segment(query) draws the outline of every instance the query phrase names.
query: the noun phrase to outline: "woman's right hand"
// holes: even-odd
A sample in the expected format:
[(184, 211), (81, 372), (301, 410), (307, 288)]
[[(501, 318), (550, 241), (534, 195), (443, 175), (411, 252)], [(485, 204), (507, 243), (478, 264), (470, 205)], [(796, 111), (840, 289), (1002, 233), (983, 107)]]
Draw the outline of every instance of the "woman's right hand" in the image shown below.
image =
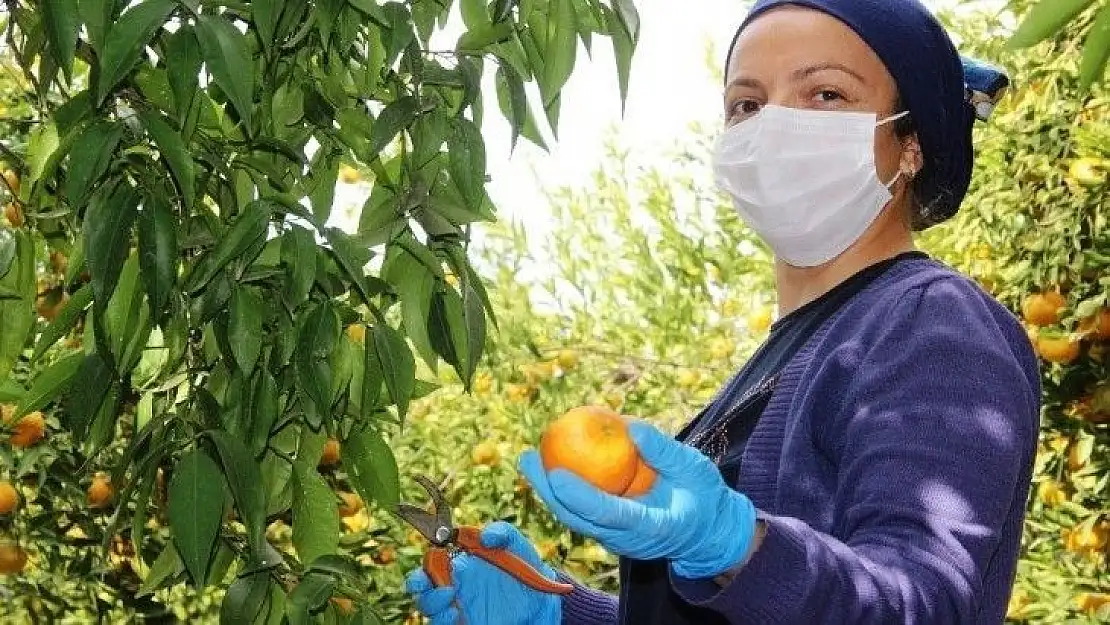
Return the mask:
[[(479, 558), (465, 553), (461, 553), (452, 559), (452, 586), (435, 587), (422, 568), (411, 572), (406, 579), (406, 591), (414, 595), (417, 606), (431, 621), (431, 625), (454, 625), (462, 623), (466, 625), (558, 625), (561, 621), (561, 596), (534, 591), (499, 569)], [(481, 542), (485, 547), (508, 550), (526, 561), (551, 580), (558, 580), (555, 571), (541, 560), (533, 546), (514, 526), (505, 522), (494, 522), (485, 527), (481, 534)], [(458, 619), (461, 607), (463, 620)]]

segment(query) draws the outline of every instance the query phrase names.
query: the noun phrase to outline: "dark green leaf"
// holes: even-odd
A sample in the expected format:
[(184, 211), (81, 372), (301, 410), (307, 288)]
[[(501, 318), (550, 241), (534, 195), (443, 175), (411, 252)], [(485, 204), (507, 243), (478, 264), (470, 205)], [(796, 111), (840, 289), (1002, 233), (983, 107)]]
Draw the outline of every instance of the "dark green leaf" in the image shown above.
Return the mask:
[(289, 625), (310, 625), (314, 623), (311, 614), (324, 606), (334, 591), (336, 584), (335, 579), (325, 574), (313, 572), (304, 576), (300, 582), (289, 595), (286, 602), (285, 612)]
[(269, 53), (275, 45), (275, 36), (280, 18), (285, 5), (285, 0), (251, 0), (251, 9), (253, 20), (257, 28), (264, 49)]
[(166, 197), (155, 193), (147, 194), (138, 222), (139, 240), (139, 261), (142, 278), (148, 298), (148, 303), (153, 317), (160, 320), (177, 278), (177, 264), (178, 252), (176, 220)]
[(385, 380), (385, 384), (391, 399), (397, 406), (399, 413), (403, 418), (412, 394), (415, 377), (415, 363), (411, 350), (401, 334), (387, 324), (379, 323), (373, 327), (372, 338)]
[(130, 237), (139, 202), (139, 195), (129, 182), (123, 181), (104, 192), (95, 193), (92, 197), (83, 225), (85, 251), (95, 299), (100, 307), (106, 306), (116, 286), (121, 269), (130, 249)]
[(471, 285), (468, 279), (464, 283), (463, 305), (467, 332), (467, 356), (461, 376), (465, 382), (468, 388), (479, 363), (486, 341), (486, 322), (484, 308), (479, 294)]
[(294, 493), (292, 527), (293, 535), (292, 539), (300, 561), (305, 564), (310, 563), (318, 557), (335, 553), (339, 543), (340, 519), (334, 493), (314, 467), (306, 468), (297, 464), (294, 468)]
[(613, 7), (621, 23), (631, 42), (635, 43), (639, 40), (640, 28), (640, 17), (637, 9), (632, 0), (613, 0)]
[(485, 195), (486, 156), (484, 142), (479, 128), (469, 120), (458, 118), (453, 121), (454, 130), (449, 139), (449, 163), (451, 176), (468, 206), (475, 210), (480, 206)]
[[(514, 149), (520, 135), (524, 132), (531, 115), (528, 105), (525, 87), (522, 79), (515, 69), (510, 65), (503, 63), (498, 66), (495, 77), (495, 85), (499, 106), (503, 114), (510, 124), (512, 131), (511, 145)], [(540, 146), (544, 147), (540, 137)]]
[(103, 103), (106, 97), (124, 77), (131, 72), (144, 49), (166, 21), (177, 4), (175, 0), (147, 0), (128, 9), (108, 30), (100, 58), (101, 69), (97, 103)]
[(1105, 5), (1099, 11), (1084, 41), (1083, 55), (1080, 64), (1080, 82), (1082, 87), (1086, 88), (1092, 85), (1104, 75), (1107, 62), (1110, 58), (1110, 5)]
[(23, 415), (36, 410), (40, 410), (65, 392), (71, 382), (76, 375), (84, 359), (84, 355), (80, 353), (73, 353), (60, 359), (44, 370), (36, 377), (30, 389), (21, 400), (16, 410), (16, 415)]
[(195, 30), (192, 24), (186, 24), (167, 38), (165, 63), (167, 68), (167, 79), (173, 95), (176, 113), (179, 119), (184, 120), (193, 104), (199, 83), (199, 75), (203, 61)]
[(383, 268), (382, 274), (394, 287), (401, 299), (402, 317), (406, 334), (411, 338), (414, 346), (428, 366), (434, 371), (438, 363), (438, 357), (431, 344), (428, 334), (428, 321), (430, 313), (431, 301), (436, 281), (435, 277), (420, 261), (403, 249), (395, 248), (391, 252), (387, 263)]
[(1070, 21), (1092, 4), (1095, 0), (1040, 0), (1024, 17), (1021, 23), (1006, 45), (1012, 49), (1028, 47), (1036, 44), (1055, 34)]
[(286, 305), (292, 309), (299, 305), (308, 297), (315, 279), (317, 267), (317, 246), (311, 232), (299, 226), (292, 226), (282, 235), (281, 252), (281, 259), (286, 268), (288, 279), (285, 283), (284, 297)]
[(75, 0), (45, 0), (42, 4), (42, 15), (47, 27), (47, 32), (52, 55), (66, 77), (67, 83), (71, 79), (79, 25), (78, 11)]
[(404, 96), (386, 107), (374, 122), (372, 129), (369, 151), (371, 157), (378, 155), (397, 135), (414, 121), (418, 108), (417, 100), (411, 96)]
[(92, 287), (86, 283), (72, 295), (52, 322), (42, 333), (37, 341), (32, 359), (36, 361), (43, 356), (49, 348), (66, 335), (73, 329), (77, 321), (92, 301)]
[(365, 340), (363, 371), (363, 379), (361, 383), (361, 395), (359, 403), (363, 414), (368, 414), (380, 406), (379, 402), (384, 381), (384, 373), (373, 340)]
[(35, 322), (34, 304), (36, 292), (35, 263), (35, 247), (30, 234), (23, 230), (14, 231), (15, 247), (14, 260), (6, 273), (0, 280), (0, 292), (9, 295), (0, 300), (0, 380), (5, 380), (25, 346)]
[(158, 557), (152, 565), (136, 596), (141, 597), (151, 594), (162, 587), (164, 583), (184, 572), (184, 566), (176, 547), (171, 543), (167, 543)]
[(85, 356), (75, 377), (69, 386), (69, 390), (63, 401), (66, 424), (77, 439), (85, 438), (114, 378), (113, 371), (99, 354), (93, 353)]
[(330, 409), (332, 382), (332, 374), (328, 360), (339, 338), (340, 330), (340, 320), (329, 302), (322, 302), (310, 313), (301, 330), (296, 359), (297, 372), (301, 385), (315, 406), (319, 415)]
[(106, 120), (99, 120), (87, 128), (76, 138), (71, 151), (70, 161), (66, 179), (66, 193), (72, 206), (78, 208), (84, 204), (89, 192), (108, 169), (116, 149), (123, 135), (123, 127), (115, 122)]
[(171, 127), (160, 114), (153, 111), (139, 111), (139, 116), (144, 126), (150, 134), (173, 174), (183, 198), (183, 206), (186, 211), (191, 210), (195, 196), (194, 183), (194, 165), (191, 154), (179, 132)]
[(190, 576), (198, 588), (204, 586), (223, 515), (225, 492), (220, 485), (224, 482), (219, 466), (201, 450), (194, 449), (181, 458), (175, 467), (168, 494), (168, 514), (174, 542)]
[[(258, 557), (262, 556), (266, 525), (264, 484), (259, 466), (243, 442), (220, 430), (209, 430), (208, 435), (215, 444), (220, 455), (225, 475), (241, 517), (247, 529), (250, 540), (251, 551)], [(274, 565), (274, 562), (263, 562), (259, 565)]]
[(455, 290), (450, 288), (442, 288), (433, 296), (429, 322), (429, 333), (432, 344), (445, 361), (453, 365), (461, 374), (468, 360), (468, 332), (461, 298)]
[(233, 290), (230, 303), (230, 317), (228, 327), (228, 341), (237, 364), (245, 376), (250, 376), (260, 355), (263, 335), (263, 322), (267, 310), (264, 301), (249, 287), (239, 286)]
[(270, 432), (278, 416), (278, 391), (277, 384), (273, 376), (264, 368), (259, 368), (254, 393), (250, 434), (251, 447), (252, 451), (256, 456), (262, 453), (268, 444)]
[(363, 301), (369, 303), (371, 302), (372, 290), (367, 281), (363, 267), (365, 261), (361, 266), (357, 260), (362, 254), (362, 250), (357, 249), (356, 239), (336, 228), (328, 228), (323, 232), (339, 264), (353, 284)]
[(205, 14), (199, 17), (196, 24), (196, 31), (205, 63), (215, 82), (228, 96), (244, 123), (244, 129), (247, 134), (251, 134), (251, 120), (253, 107), (254, 73), (251, 51), (245, 36), (228, 21), (221, 16)]
[(544, 48), (545, 64), (540, 86), (546, 108), (557, 98), (573, 71), (577, 48), (577, 32), (572, 0), (551, 0), (547, 36)]
[(622, 106), (622, 112), (626, 103), (631, 69), (631, 61), (636, 45), (636, 40), (629, 36), (627, 31), (620, 21), (619, 16), (614, 12), (606, 10), (605, 14), (609, 29), (611, 33), (610, 37), (614, 48), (614, 56), (617, 67), (619, 88)]
[(376, 0), (348, 0), (349, 4), (373, 19), (379, 25), (388, 25), (389, 21), (388, 17)]
[(494, 10), (493, 20), (496, 22), (501, 22), (507, 20), (511, 15), (513, 7), (517, 4), (518, 0), (497, 0)]
[(369, 502), (373, 501), (386, 510), (394, 509), (399, 500), (400, 486), (399, 473), (395, 458), (390, 447), (377, 431), (364, 421), (356, 425), (341, 445), (342, 452), (350, 481), (364, 501)]
[(99, 54), (103, 54), (103, 47), (108, 28), (113, 19), (116, 0), (77, 0), (78, 13), (81, 21), (85, 26), (91, 47)]
[(227, 589), (220, 611), (220, 625), (234, 625), (253, 624), (262, 615), (266, 600), (270, 592), (270, 576), (268, 570), (254, 572), (239, 578)]
[(223, 269), (229, 262), (245, 252), (265, 237), (273, 206), (268, 200), (257, 200), (248, 204), (233, 224), (219, 241), (215, 248), (196, 265), (187, 282), (187, 290), (192, 293), (196, 293), (205, 287), (219, 271)]

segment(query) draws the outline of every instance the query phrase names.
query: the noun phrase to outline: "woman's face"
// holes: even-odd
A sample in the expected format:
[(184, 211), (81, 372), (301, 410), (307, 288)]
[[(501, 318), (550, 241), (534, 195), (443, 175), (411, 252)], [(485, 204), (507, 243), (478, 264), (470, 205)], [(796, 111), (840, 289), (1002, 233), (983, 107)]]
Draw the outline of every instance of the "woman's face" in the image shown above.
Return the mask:
[[(785, 6), (764, 13), (747, 26), (737, 40), (728, 68), (724, 104), (726, 123), (730, 126), (745, 121), (767, 104), (804, 109), (853, 111), (877, 113), (880, 120), (894, 114), (898, 96), (895, 81), (874, 51), (848, 26), (823, 12), (795, 6)], [(884, 182), (890, 182), (900, 169), (911, 175), (919, 169), (920, 154), (914, 138), (898, 138), (891, 121), (876, 128), (875, 155), (879, 178)], [(907, 175), (894, 186), (896, 199), (903, 199)]]

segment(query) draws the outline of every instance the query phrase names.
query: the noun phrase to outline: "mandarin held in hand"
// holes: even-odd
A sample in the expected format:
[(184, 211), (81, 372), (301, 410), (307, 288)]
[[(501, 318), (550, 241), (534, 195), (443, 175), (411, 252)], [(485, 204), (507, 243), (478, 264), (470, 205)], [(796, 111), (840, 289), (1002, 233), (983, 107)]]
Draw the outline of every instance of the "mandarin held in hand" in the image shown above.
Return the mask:
[(641, 460), (638, 450), (629, 434), (626, 419), (614, 411), (600, 406), (582, 406), (568, 411), (546, 427), (541, 439), (538, 451), (546, 471), (561, 468), (570, 471), (602, 490), (611, 494), (629, 497), (641, 495), (649, 490), (655, 479), (655, 471)]

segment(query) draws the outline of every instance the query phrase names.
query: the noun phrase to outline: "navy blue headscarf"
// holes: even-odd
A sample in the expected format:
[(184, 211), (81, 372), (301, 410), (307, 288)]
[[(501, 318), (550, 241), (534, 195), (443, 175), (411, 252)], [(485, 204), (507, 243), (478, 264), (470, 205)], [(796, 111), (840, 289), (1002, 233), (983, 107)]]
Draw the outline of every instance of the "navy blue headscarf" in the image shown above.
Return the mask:
[[(914, 185), (919, 206), (914, 225), (920, 230), (948, 219), (956, 213), (968, 190), (973, 166), (972, 127), (976, 118), (986, 119), (1010, 82), (1002, 72), (984, 63), (960, 56), (950, 38), (934, 15), (917, 0), (757, 0), (737, 33), (737, 37), (752, 20), (770, 9), (784, 5), (795, 5), (822, 11), (840, 20), (856, 32), (876, 53), (895, 80), (902, 101), (909, 113), (920, 143), (925, 164)], [(725, 62), (731, 59), (736, 42), (735, 36)]]

